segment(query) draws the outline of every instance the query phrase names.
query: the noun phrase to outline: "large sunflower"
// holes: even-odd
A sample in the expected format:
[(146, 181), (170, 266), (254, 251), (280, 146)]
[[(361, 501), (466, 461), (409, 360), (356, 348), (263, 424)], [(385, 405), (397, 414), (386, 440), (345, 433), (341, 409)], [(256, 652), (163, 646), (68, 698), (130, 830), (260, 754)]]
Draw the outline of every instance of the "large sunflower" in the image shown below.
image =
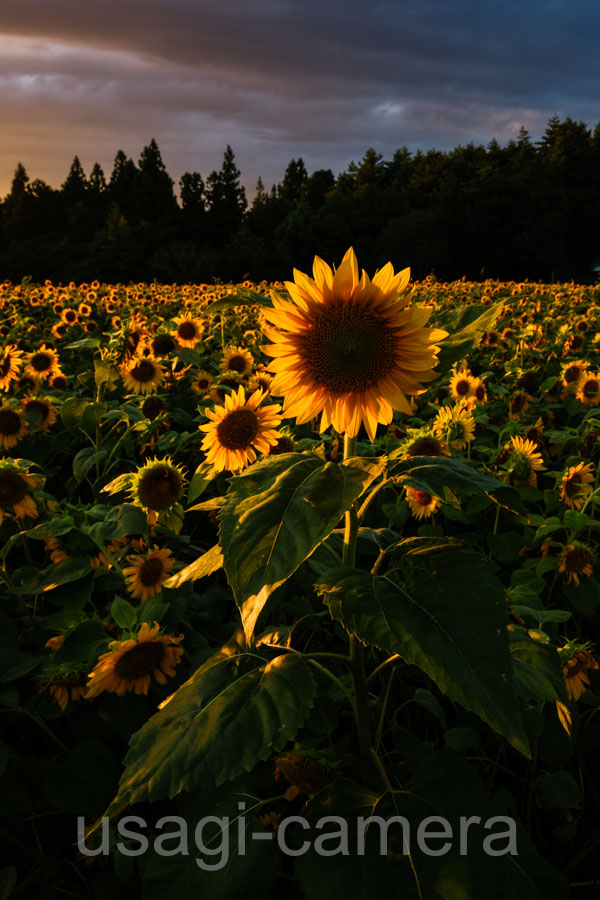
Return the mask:
[(121, 373), (125, 386), (136, 394), (140, 393), (144, 394), (152, 392), (155, 388), (161, 384), (164, 374), (161, 364), (149, 357), (145, 358), (133, 357), (127, 362), (121, 366)]
[(22, 359), (23, 351), (19, 350), (14, 344), (6, 344), (0, 351), (0, 390), (8, 391), (11, 381), (18, 379), (19, 371), (22, 364)]
[(143, 603), (158, 593), (172, 568), (174, 561), (170, 550), (165, 548), (161, 549), (156, 547), (148, 551), (145, 556), (139, 555), (128, 556), (127, 560), (132, 564), (122, 569), (130, 596), (138, 598)]
[(295, 418), (300, 425), (321, 414), (320, 432), (331, 426), (353, 438), (363, 422), (371, 441), (375, 438), (377, 423), (391, 423), (394, 409), (412, 414), (406, 395), (423, 393), (422, 382), (433, 381), (438, 348), (435, 343), (448, 335), (446, 331), (424, 327), (433, 311), (431, 307), (408, 307), (411, 294), (407, 289), (410, 273), (408, 268), (396, 275), (390, 262), (370, 280), (365, 271), (360, 276), (355, 252), (350, 247), (336, 273), (321, 259), (315, 256), (312, 278), (294, 269), (295, 282), (285, 282), (291, 300), (284, 299), (275, 290), (270, 291), (275, 308), (263, 310), (263, 315), (273, 327), (264, 326), (265, 335), (273, 342), (262, 349), (274, 358), (268, 367), (275, 375), (271, 388), (272, 395), (284, 395), (284, 415)]
[(152, 628), (144, 622), (137, 634), (126, 640), (110, 642), (108, 653), (101, 655), (98, 662), (89, 676), (86, 698), (93, 698), (104, 691), (113, 692), (121, 696), (132, 689), (137, 694), (148, 694), (152, 675), (161, 685), (167, 682), (166, 676), (172, 677), (176, 674), (175, 669), (183, 654), (183, 648), (173, 646), (183, 641), (183, 636), (159, 635), (159, 625), (157, 621)]
[(5, 510), (11, 508), (14, 515), (18, 520), (26, 517), (35, 518), (39, 516), (35, 501), (29, 494), (29, 489), (41, 487), (39, 481), (25, 470), (21, 470), (18, 466), (10, 461), (4, 460), (0, 462), (0, 526), (3, 519)]
[(206, 460), (218, 471), (236, 471), (255, 461), (258, 453), (267, 454), (271, 446), (275, 446), (282, 436), (277, 430), (281, 420), (279, 403), (268, 405), (260, 409), (259, 405), (266, 394), (260, 389), (254, 392), (250, 397), (246, 398), (244, 387), (240, 386), (237, 392), (225, 397), (224, 406), (215, 406), (214, 410), (205, 409), (205, 414), (211, 421), (199, 428), (207, 433), (202, 442), (202, 447), (207, 453)]
[(28, 423), (16, 410), (9, 406), (2, 406), (0, 409), (0, 448), (7, 450), (12, 448), (27, 434), (28, 428)]

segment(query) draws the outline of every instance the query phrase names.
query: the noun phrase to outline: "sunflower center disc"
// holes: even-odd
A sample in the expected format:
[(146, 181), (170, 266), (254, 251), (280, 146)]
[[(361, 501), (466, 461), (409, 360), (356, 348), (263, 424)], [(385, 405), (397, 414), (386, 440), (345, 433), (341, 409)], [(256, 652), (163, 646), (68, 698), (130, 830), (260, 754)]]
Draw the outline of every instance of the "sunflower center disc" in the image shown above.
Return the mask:
[(423, 506), (427, 506), (432, 500), (432, 496), (428, 493), (424, 491), (417, 490), (414, 495), (416, 500), (419, 504)]
[(52, 362), (51, 357), (44, 353), (35, 353), (31, 360), (31, 366), (37, 371), (42, 372), (46, 371), (51, 368)]
[(133, 680), (148, 674), (158, 667), (163, 658), (164, 650), (162, 643), (146, 641), (136, 645), (122, 655), (115, 665), (115, 673), (121, 678)]
[(21, 427), (21, 418), (17, 413), (11, 410), (0, 410), (0, 435), (10, 436), (18, 433)]
[(594, 379), (587, 381), (583, 389), (583, 392), (586, 397), (594, 397), (598, 394), (599, 390), (599, 382)]
[(244, 358), (240, 356), (233, 356), (229, 361), (228, 365), (229, 369), (240, 373), (244, 373), (246, 369), (246, 362)]
[(47, 417), (49, 413), (49, 409), (47, 405), (42, 401), (36, 400), (31, 400), (26, 403), (25, 408), (26, 412), (31, 413), (39, 413), (43, 418)]
[(0, 472), (0, 506), (6, 506), (15, 504), (22, 500), (26, 493), (27, 489), (27, 484), (19, 474), (15, 472), (5, 472)]
[(388, 326), (384, 318), (373, 311), (359, 306), (344, 304), (324, 308), (309, 331), (303, 336), (300, 351), (300, 355), (308, 373), (317, 384), (336, 394), (358, 393), (376, 385), (386, 377), (394, 366), (397, 347), (397, 335)]
[(570, 498), (576, 494), (581, 491), (584, 483), (580, 479), (579, 474), (574, 474), (565, 482), (564, 489), (565, 495)]
[(137, 381), (145, 383), (150, 381), (156, 376), (156, 368), (152, 363), (146, 360), (143, 360), (133, 368), (130, 373)]
[(249, 446), (257, 435), (259, 428), (258, 418), (255, 412), (249, 409), (234, 409), (217, 425), (217, 435), (221, 445), (230, 450), (242, 450)]
[(442, 456), (442, 449), (440, 444), (435, 438), (429, 437), (419, 438), (411, 444), (407, 452), (407, 456), (413, 457), (416, 456), (430, 456), (437, 457)]
[(143, 563), (139, 571), (139, 578), (144, 586), (152, 586), (158, 583), (163, 573), (163, 565), (161, 559), (156, 557), (152, 557)]
[(197, 335), (197, 330), (195, 325), (191, 322), (184, 322), (179, 325), (178, 334), (182, 339), (187, 340), (194, 339)]
[(144, 506), (153, 510), (163, 510), (173, 505), (178, 499), (182, 480), (176, 470), (164, 465), (154, 467), (143, 475), (138, 485), (138, 494)]

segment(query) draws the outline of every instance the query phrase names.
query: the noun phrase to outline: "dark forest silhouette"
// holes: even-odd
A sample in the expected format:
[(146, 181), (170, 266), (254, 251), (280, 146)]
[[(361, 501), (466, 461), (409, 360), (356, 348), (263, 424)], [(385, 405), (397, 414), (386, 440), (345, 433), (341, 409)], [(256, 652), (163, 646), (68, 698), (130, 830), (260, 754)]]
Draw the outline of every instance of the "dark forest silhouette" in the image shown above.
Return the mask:
[(339, 261), (350, 244), (368, 272), (391, 260), (397, 268), (410, 265), (416, 278), (433, 273), (440, 279), (571, 280), (593, 282), (600, 259), (600, 123), (592, 130), (582, 122), (552, 117), (540, 141), (534, 143), (525, 129), (503, 147), (493, 139), (487, 146), (470, 144), (448, 151), (409, 152), (404, 146), (387, 161), (372, 149), (336, 177), (329, 168), (308, 174), (301, 158), (291, 160), (280, 183), (267, 191), (259, 178), (256, 195), (249, 208), (231, 146), (225, 152), (222, 167), (204, 180), (198, 172), (186, 172), (179, 181), (179, 200), (154, 138), (143, 150), (138, 165), (119, 150), (109, 180), (96, 162), (87, 178), (76, 156), (63, 186), (57, 191), (38, 178), (31, 182), (23, 165), (18, 164), (10, 191), (1, 204), (0, 278), (18, 281), (25, 277), (38, 281), (118, 281), (207, 282), (290, 278), (292, 267), (308, 270), (316, 253), (330, 262)]

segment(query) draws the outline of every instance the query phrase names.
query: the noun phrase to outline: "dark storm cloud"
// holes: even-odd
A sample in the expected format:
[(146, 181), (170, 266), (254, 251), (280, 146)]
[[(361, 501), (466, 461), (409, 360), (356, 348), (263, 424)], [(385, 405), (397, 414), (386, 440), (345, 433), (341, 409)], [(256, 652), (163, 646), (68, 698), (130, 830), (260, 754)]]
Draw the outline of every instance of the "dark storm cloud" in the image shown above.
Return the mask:
[(86, 0), (2, 0), (0, 7), (0, 87), (3, 140), (0, 150), (0, 188), (4, 194), (17, 161), (22, 160), (33, 177), (43, 177), (55, 185), (62, 181), (75, 152), (88, 167), (98, 158), (108, 171), (119, 146), (136, 159), (143, 145), (154, 135), (173, 178), (192, 168), (205, 174), (220, 165), (225, 144), (232, 144), (246, 184), (252, 185), (260, 173), (267, 185), (281, 178), (288, 160), (302, 154), (308, 168), (330, 167), (339, 172), (372, 145), (387, 157), (399, 146), (446, 149), (461, 143), (509, 139), (524, 125), (537, 137), (553, 113), (594, 123), (598, 120), (600, 7), (594, 0), (516, 2), (427, 0), (371, 3), (354, 0), (265, 0), (244, 3), (222, 0), (218, 8), (205, 0)]

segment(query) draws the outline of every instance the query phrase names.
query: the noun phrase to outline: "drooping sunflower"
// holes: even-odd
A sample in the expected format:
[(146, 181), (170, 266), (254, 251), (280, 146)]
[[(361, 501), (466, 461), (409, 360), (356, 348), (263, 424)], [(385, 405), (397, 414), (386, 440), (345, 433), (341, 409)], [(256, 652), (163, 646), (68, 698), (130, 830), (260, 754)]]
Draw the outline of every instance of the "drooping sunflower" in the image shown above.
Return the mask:
[(370, 279), (364, 270), (360, 276), (355, 252), (350, 247), (335, 273), (321, 258), (315, 257), (312, 278), (294, 269), (294, 281), (285, 283), (291, 299), (287, 301), (272, 289), (273, 309), (263, 309), (264, 318), (271, 324), (262, 328), (273, 343), (262, 348), (273, 360), (267, 368), (275, 374), (271, 389), (274, 396), (284, 395), (284, 414), (302, 424), (321, 415), (320, 432), (332, 425), (336, 431), (354, 438), (363, 422), (370, 439), (374, 440), (378, 423), (390, 424), (395, 409), (411, 415), (412, 411), (406, 396), (424, 393), (423, 382), (433, 381), (439, 342), (448, 332), (424, 327), (434, 308), (408, 306), (412, 292), (407, 290), (410, 272), (407, 268), (396, 275), (390, 262)]
[(515, 421), (520, 419), (521, 415), (526, 412), (533, 397), (528, 393), (524, 391), (521, 391), (514, 394), (510, 401), (509, 405), (508, 418)]
[(182, 470), (173, 464), (168, 457), (162, 460), (156, 459), (149, 461), (131, 477), (130, 491), (133, 503), (146, 511), (149, 524), (156, 525), (160, 514), (168, 514), (175, 510), (183, 494), (184, 478)]
[(110, 643), (108, 652), (101, 655), (97, 664), (89, 675), (88, 687), (86, 697), (94, 698), (104, 691), (113, 692), (120, 696), (132, 690), (137, 694), (148, 694), (152, 676), (161, 684), (165, 684), (167, 680), (166, 676), (172, 677), (176, 674), (175, 667), (180, 661), (183, 654), (183, 648), (175, 646), (183, 640), (183, 635), (159, 635), (159, 625), (157, 621), (152, 628), (146, 623), (142, 624), (137, 634), (126, 640), (117, 640)]
[(175, 317), (172, 320), (177, 324), (177, 328), (172, 332), (173, 335), (181, 346), (191, 348), (195, 347), (200, 340), (204, 330), (204, 325), (200, 320), (193, 318), (191, 314)]
[(12, 512), (18, 520), (26, 517), (35, 518), (39, 517), (35, 500), (29, 494), (30, 489), (40, 487), (40, 481), (34, 476), (30, 475), (27, 469), (20, 467), (15, 462), (4, 459), (0, 461), (0, 526), (2, 523), (5, 510), (12, 508)]
[(15, 446), (27, 434), (28, 428), (28, 422), (21, 416), (17, 410), (7, 405), (5, 405), (0, 408), (0, 448), (9, 450)]
[(566, 577), (568, 583), (573, 582), (577, 588), (580, 583), (580, 575), (588, 579), (593, 573), (596, 561), (595, 555), (589, 547), (582, 542), (576, 540), (572, 540), (560, 554), (560, 564), (558, 568), (558, 572)]
[(43, 343), (39, 349), (27, 355), (25, 361), (25, 373), (35, 379), (43, 379), (51, 377), (59, 373), (60, 369), (59, 359), (57, 351)]
[(279, 404), (272, 404), (259, 408), (265, 394), (259, 389), (246, 399), (244, 387), (240, 386), (237, 392), (226, 396), (223, 406), (217, 406), (212, 410), (206, 407), (205, 414), (211, 421), (207, 424), (199, 426), (206, 434), (202, 442), (202, 449), (206, 451), (206, 461), (213, 465), (216, 471), (237, 471), (255, 461), (258, 453), (268, 454), (271, 446), (275, 446), (282, 436), (277, 430), (281, 420)]
[(563, 475), (559, 489), (559, 494), (560, 500), (572, 509), (579, 510), (583, 505), (587, 496), (592, 490), (591, 486), (594, 482), (593, 463), (583, 463), (570, 467), (567, 472)]
[(152, 550), (148, 551), (145, 556), (139, 555), (128, 556), (127, 561), (131, 564), (123, 569), (128, 591), (132, 597), (141, 599), (142, 604), (158, 593), (172, 568), (174, 563), (171, 550), (165, 548), (161, 549), (155, 546)]
[(11, 381), (18, 379), (22, 361), (23, 351), (19, 350), (14, 344), (8, 344), (0, 349), (0, 390), (8, 391)]
[(70, 671), (63, 665), (59, 670), (50, 675), (43, 676), (39, 683), (40, 690), (47, 690), (52, 698), (60, 707), (63, 713), (69, 701), (73, 702), (86, 697), (87, 683), (85, 672), (78, 669)]
[(577, 385), (576, 398), (585, 405), (596, 406), (600, 403), (600, 375), (592, 373), (584, 373), (581, 377)]
[(573, 641), (558, 650), (562, 664), (562, 671), (569, 700), (575, 702), (579, 700), (590, 684), (588, 671), (599, 669), (599, 664), (588, 649), (589, 644), (573, 646)]
[(220, 368), (223, 373), (231, 371), (243, 376), (249, 374), (252, 370), (254, 360), (249, 351), (241, 347), (230, 347), (225, 352), (220, 364)]
[(474, 439), (475, 431), (475, 422), (469, 410), (462, 403), (452, 407), (446, 406), (439, 410), (432, 427), (435, 435), (444, 440), (449, 447), (459, 450), (465, 449), (468, 443)]
[(407, 485), (406, 490), (406, 497), (411, 511), (416, 518), (421, 519), (428, 518), (434, 515), (440, 507), (442, 502), (440, 498), (425, 491), (415, 489)]
[(525, 482), (532, 486), (536, 486), (537, 482), (536, 472), (545, 470), (542, 457), (533, 441), (525, 439), (519, 436), (512, 436), (509, 444), (505, 446), (506, 456), (504, 468), (512, 483)]
[(159, 362), (149, 357), (141, 359), (135, 356), (121, 366), (121, 374), (124, 383), (127, 388), (137, 394), (141, 393), (145, 394), (152, 391), (161, 384), (164, 376), (164, 370)]

